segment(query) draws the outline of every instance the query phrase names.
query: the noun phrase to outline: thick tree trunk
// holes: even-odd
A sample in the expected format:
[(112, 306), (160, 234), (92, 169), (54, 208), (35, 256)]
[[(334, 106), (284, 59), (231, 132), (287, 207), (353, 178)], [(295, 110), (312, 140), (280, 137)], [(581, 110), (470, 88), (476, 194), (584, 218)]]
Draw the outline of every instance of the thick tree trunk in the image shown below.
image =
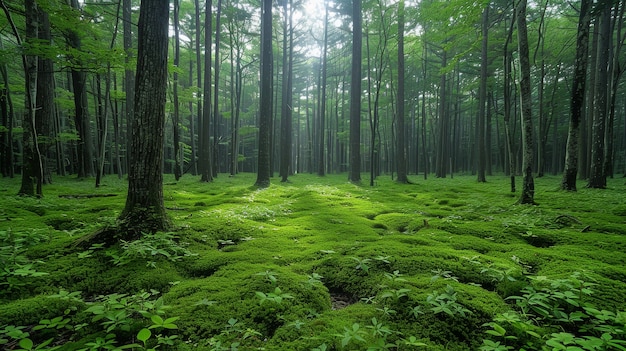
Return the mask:
[[(54, 158), (53, 149), (55, 137), (52, 133), (52, 126), (55, 116), (54, 91), (54, 67), (51, 58), (39, 57), (38, 62), (37, 85), (37, 105), (35, 117), (35, 125), (39, 137), (43, 137), (39, 141), (45, 141), (39, 143), (41, 157), (43, 180), (44, 185), (52, 183), (51, 167), (50, 164)], [(51, 37), (49, 15), (44, 11), (39, 8), (39, 23), (38, 34), (40, 42), (45, 45), (51, 45)]]
[(349, 181), (356, 183), (361, 182), (360, 167), (361, 156), (360, 149), (361, 101), (361, 93), (362, 39), (362, 21), (361, 0), (352, 0), (352, 17), (353, 21), (352, 46), (352, 64), (350, 114), (350, 133), (349, 137), (350, 151), (350, 162)]
[(583, 112), (585, 94), (588, 53), (589, 30), (590, 20), (590, 0), (582, 0), (581, 3), (577, 35), (576, 56), (572, 86), (570, 105), (570, 115), (565, 162), (565, 168), (561, 184), (561, 189), (573, 191), (577, 190), (576, 183), (578, 168), (580, 122), (583, 116)]
[(119, 218), (119, 238), (126, 240), (136, 239), (143, 233), (160, 231), (168, 228), (168, 221), (165, 211), (163, 196), (163, 154), (167, 71), (169, 0), (142, 0), (141, 4), (138, 31), (139, 44), (138, 49), (134, 115), (132, 127), (128, 194), (125, 207)]
[(534, 151), (533, 140), (532, 106), (531, 95), (530, 68), (528, 40), (527, 34), (526, 11), (527, 0), (520, 0), (517, 11), (518, 47), (519, 52), (521, 77), (520, 82), (520, 88), (522, 119), (522, 135), (523, 157), (522, 165), (523, 179), (522, 192), (519, 201), (520, 204), (535, 204), (534, 197), (533, 160)]
[(258, 160), (257, 179), (254, 186), (265, 188), (270, 186), (271, 167), (270, 162), (271, 144), (270, 146), (271, 134), (273, 93), (272, 86), (273, 65), (272, 54), (272, 0), (262, 0), (261, 33), (261, 53), (260, 100), (259, 123)]

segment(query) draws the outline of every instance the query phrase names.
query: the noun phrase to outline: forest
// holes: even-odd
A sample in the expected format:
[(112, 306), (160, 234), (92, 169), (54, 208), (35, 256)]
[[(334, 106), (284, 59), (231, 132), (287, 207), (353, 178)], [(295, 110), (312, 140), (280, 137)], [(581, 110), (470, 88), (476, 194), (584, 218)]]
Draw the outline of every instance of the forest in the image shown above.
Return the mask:
[(9, 350), (538, 350), (626, 350), (626, 278), (624, 249), (626, 153), (625, 4), (616, 0), (415, 1), (227, 0), (0, 0), (0, 173), (0, 347)]

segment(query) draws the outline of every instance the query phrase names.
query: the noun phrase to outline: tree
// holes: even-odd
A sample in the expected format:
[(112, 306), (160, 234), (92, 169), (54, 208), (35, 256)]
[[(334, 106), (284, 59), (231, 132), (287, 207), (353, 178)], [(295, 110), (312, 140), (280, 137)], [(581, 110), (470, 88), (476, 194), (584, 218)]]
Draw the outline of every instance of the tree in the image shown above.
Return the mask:
[(280, 156), (280, 170), (281, 182), (287, 182), (290, 171), (292, 147), (292, 85), (293, 45), (293, 35), (294, 29), (292, 25), (293, 5), (292, 1), (285, 0), (283, 4), (283, 15), (284, 19), (283, 26), (283, 52), (282, 65), (283, 69), (282, 86), (281, 116), (280, 135), (281, 139)]
[(477, 172), (478, 182), (486, 182), (486, 158), (485, 128), (487, 97), (488, 63), (488, 40), (489, 18), (489, 8), (490, 4), (486, 2), (482, 17), (482, 33), (481, 56), (481, 67), (479, 97), (479, 106), (478, 121), (477, 125), (478, 129), (478, 138), (477, 142), (478, 146), (477, 150), (478, 156), (478, 163)]
[(126, 128), (126, 168), (129, 169), (130, 158), (128, 157), (131, 149), (130, 135), (132, 134), (131, 127), (134, 114), (134, 99), (135, 75), (131, 67), (134, 55), (133, 48), (132, 21), (132, 7), (131, 0), (123, 0), (123, 43), (125, 54), (124, 86), (125, 90), (125, 106)]
[(565, 162), (565, 168), (560, 186), (564, 190), (577, 191), (576, 180), (578, 169), (578, 163), (580, 123), (584, 112), (583, 108), (585, 95), (587, 63), (590, 19), (590, 0), (582, 0), (580, 10), (577, 35), (576, 52), (576, 57), (572, 85), (570, 105), (570, 115)]
[(352, 34), (352, 59), (351, 82), (350, 119), (350, 133), (349, 137), (350, 153), (349, 164), (350, 162), (349, 181), (356, 183), (361, 182), (360, 167), (360, 142), (361, 108), (361, 82), (362, 48), (362, 25), (361, 0), (352, 0), (352, 17), (353, 21)]
[(173, 91), (173, 119), (172, 126), (173, 124), (174, 161), (175, 161), (174, 170), (175, 179), (178, 181), (182, 174), (182, 165), (180, 151), (180, 138), (179, 134), (180, 112), (180, 107), (178, 90), (179, 76), (178, 70), (180, 63), (180, 4), (179, 0), (174, 0), (174, 4), (173, 8), (174, 12), (174, 54)]
[(522, 192), (519, 201), (520, 204), (535, 204), (534, 197), (533, 160), (534, 149), (533, 142), (532, 105), (531, 96), (530, 66), (526, 14), (527, 0), (520, 0), (518, 4), (516, 18), (517, 22), (518, 46), (521, 76), (520, 83), (521, 106), (522, 120), (522, 135), (523, 157), (522, 165), (523, 181)]
[(211, 137), (211, 86), (211, 64), (212, 36), (211, 38), (212, 28), (212, 0), (206, 0), (205, 9), (205, 35), (204, 50), (205, 54), (204, 59), (204, 73), (203, 106), (203, 112), (200, 125), (199, 140), (200, 138), (200, 163), (201, 181), (205, 182), (209, 182), (213, 181), (213, 159)]
[(605, 143), (605, 131), (608, 112), (608, 70), (611, 39), (611, 7), (607, 2), (601, 5), (602, 6), (599, 19), (599, 32), (597, 53), (591, 53), (597, 55), (595, 71), (596, 69), (595, 91), (594, 96), (595, 106), (593, 116), (591, 154), (591, 166), (589, 180), (587, 186), (590, 188), (606, 188), (606, 175), (604, 171)]
[[(77, 146), (78, 164), (78, 178), (82, 178), (89, 177), (94, 175), (93, 153), (93, 147), (89, 117), (88, 98), (87, 92), (86, 73), (82, 67), (83, 64), (82, 59), (79, 55), (82, 47), (80, 33), (75, 29), (70, 29), (67, 34), (67, 40), (70, 46), (79, 54), (71, 58), (72, 64), (71, 72), (74, 97), (75, 113), (75, 126), (80, 139)], [(71, 6), (76, 11), (80, 10), (78, 0), (71, 0)]]
[(406, 157), (406, 145), (405, 141), (406, 129), (404, 112), (405, 114), (405, 106), (404, 101), (405, 97), (404, 80), (405, 73), (404, 50), (404, 22), (405, 8), (404, 0), (400, 0), (398, 4), (398, 48), (397, 57), (398, 61), (397, 100), (397, 112), (396, 133), (397, 137), (396, 144), (396, 156), (397, 178), (397, 182), (408, 184)]
[(159, 231), (168, 228), (168, 221), (165, 210), (163, 196), (163, 153), (167, 71), (169, 0), (141, 0), (138, 27), (138, 44), (134, 112), (132, 127), (128, 192), (125, 207), (118, 219), (119, 225), (119, 237), (124, 240), (137, 239), (142, 233)]
[(259, 123), (258, 155), (257, 162), (258, 162), (256, 186), (262, 188), (269, 187), (270, 183), (271, 169), (270, 158), (271, 147), (270, 142), (271, 138), (272, 110), (273, 95), (272, 84), (273, 67), (272, 52), (272, 0), (262, 0), (261, 31), (261, 55), (260, 94)]
[(16, 26), (4, 1), (0, 1), (0, 4), (8, 19), (17, 42), (24, 50), (21, 56), (25, 77), (25, 90), (26, 94), (25, 105), (25, 112), (23, 120), (23, 127), (22, 176), (21, 186), (18, 194), (29, 196), (43, 196), (42, 185), (43, 178), (41, 160), (41, 155), (39, 151), (37, 140), (37, 135), (35, 123), (36, 108), (38, 57), (33, 53), (35, 44), (38, 37), (38, 11), (36, 2), (33, 0), (26, 0), (24, 4), (25, 8), (26, 23), (25, 34), (25, 41), (23, 42)]

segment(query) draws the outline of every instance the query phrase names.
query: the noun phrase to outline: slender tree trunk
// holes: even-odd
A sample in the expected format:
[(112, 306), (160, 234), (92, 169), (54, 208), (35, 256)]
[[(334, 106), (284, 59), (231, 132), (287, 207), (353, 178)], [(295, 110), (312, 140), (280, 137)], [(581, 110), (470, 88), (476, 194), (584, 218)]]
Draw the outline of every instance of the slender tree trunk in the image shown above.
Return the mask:
[(291, 143), (291, 133), (292, 135), (291, 124), (292, 111), (291, 100), (292, 92), (290, 87), (292, 74), (291, 69), (291, 60), (293, 49), (293, 43), (288, 38), (293, 34), (292, 22), (292, 18), (291, 14), (293, 10), (290, 1), (284, 1), (283, 6), (283, 15), (284, 19), (283, 28), (283, 53), (282, 62), (283, 72), (282, 82), (281, 121), (281, 130), (280, 134), (281, 140), (280, 145), (280, 167), (279, 171), (281, 178), (281, 182), (287, 182), (290, 171), (292, 146)]
[(520, 86), (521, 107), (522, 115), (522, 135), (523, 157), (522, 167), (523, 175), (523, 183), (521, 196), (519, 200), (519, 204), (535, 204), (534, 197), (533, 160), (534, 149), (533, 140), (532, 106), (531, 95), (530, 68), (529, 52), (527, 31), (526, 12), (527, 0), (520, 0), (518, 4), (517, 13), (518, 48), (520, 60), (520, 69), (521, 73)]
[(169, 0), (142, 0), (138, 28), (139, 43), (138, 47), (134, 115), (132, 127), (130, 156), (129, 183), (125, 208), (118, 219), (119, 227), (118, 233), (119, 239), (130, 240), (139, 238), (143, 233), (150, 233), (167, 229), (169, 225), (164, 206), (163, 191), (163, 156), (167, 71)]
[[(447, 104), (447, 76), (445, 72), (442, 72), (440, 78), (439, 93), (438, 124), (436, 162), (436, 177), (441, 178), (445, 178), (447, 174), (449, 143), (449, 118)], [(446, 68), (447, 62), (447, 53), (444, 48), (441, 66)]]
[[(21, 187), (17, 194), (28, 196), (43, 196), (42, 188), (43, 172), (42, 174), (41, 156), (38, 145), (35, 121), (37, 88), (37, 82), (38, 60), (36, 55), (27, 50), (22, 53), (22, 60), (25, 76), (25, 89), (26, 95), (23, 125), (22, 176)], [(29, 47), (37, 41), (38, 33), (38, 14), (37, 5), (34, 0), (25, 0), (25, 42), (22, 42), (19, 32), (4, 2), (0, 0), (0, 4), (7, 18), (17, 42), (18, 46), (25, 46)]]
[(211, 94), (212, 88), (211, 81), (211, 68), (212, 62), (211, 58), (212, 42), (211, 34), (212, 32), (212, 0), (206, 0), (205, 7), (205, 22), (204, 26), (205, 30), (204, 50), (205, 54), (204, 59), (204, 77), (203, 100), (203, 110), (201, 127), (199, 132), (200, 138), (200, 170), (202, 182), (209, 182), (213, 181), (213, 174), (212, 163), (213, 157), (212, 153), (211, 132)]
[[(199, 0), (194, 0), (195, 10), (195, 39), (196, 67), (196, 86), (198, 93), (203, 91), (202, 81), (203, 77), (202, 70), (203, 65), (201, 45), (201, 10)], [(204, 148), (204, 142), (205, 137), (204, 132), (204, 120), (203, 98), (198, 98), (197, 103), (198, 147), (196, 159), (192, 160), (195, 163), (193, 167), (197, 173), (203, 173), (201, 162), (204, 162), (205, 153)]]
[(360, 151), (361, 95), (362, 35), (362, 23), (361, 0), (352, 0), (352, 17), (353, 21), (352, 46), (352, 65), (351, 88), (350, 115), (350, 134), (349, 138), (350, 148), (350, 164), (349, 181), (356, 183), (360, 183), (361, 179), (360, 170), (360, 160), (361, 156)]
[(324, 33), (321, 63), (321, 80), (320, 87), (321, 91), (320, 96), (320, 107), (318, 112), (319, 116), (319, 126), (318, 165), (318, 169), (317, 174), (320, 176), (324, 176), (326, 172), (325, 167), (325, 160), (326, 162), (324, 142), (325, 138), (326, 106), (327, 65), (328, 65), (327, 57), (328, 45), (328, 20), (329, 16), (328, 5), (325, 0), (324, 4), (325, 8)]
[(616, 101), (619, 90), (620, 82), (620, 78), (625, 69), (620, 61), (623, 45), (626, 38), (622, 36), (622, 31), (624, 23), (624, 16), (626, 5), (622, 4), (615, 4), (615, 14), (613, 27), (616, 27), (615, 32), (615, 43), (611, 48), (612, 56), (610, 60), (609, 78), (610, 84), (608, 111), (608, 117), (605, 136), (605, 148), (604, 171), (605, 177), (614, 178), (615, 138), (615, 132), (614, 132), (616, 113)]
[(565, 168), (560, 188), (564, 190), (577, 191), (576, 183), (578, 168), (580, 129), (580, 123), (584, 113), (584, 105), (586, 82), (586, 77), (588, 56), (589, 28), (591, 18), (590, 13), (591, 0), (582, 0), (581, 2), (577, 35), (576, 54), (570, 104), (570, 116), (565, 161)]
[(271, 169), (270, 160), (271, 144), (270, 146), (273, 95), (272, 84), (273, 67), (272, 54), (272, 0), (262, 0), (261, 31), (261, 53), (260, 100), (259, 125), (258, 160), (257, 179), (254, 186), (265, 188), (270, 186)]
[(477, 125), (478, 129), (478, 138), (477, 142), (478, 148), (478, 163), (477, 172), (478, 182), (486, 182), (486, 162), (485, 127), (487, 96), (488, 64), (488, 39), (489, 17), (489, 4), (488, 2), (483, 10), (482, 19), (482, 33), (481, 74), (479, 94), (479, 106), (478, 121)]
[(213, 116), (213, 131), (212, 154), (212, 173), (213, 177), (217, 177), (219, 169), (219, 129), (221, 116), (219, 110), (219, 94), (220, 64), (219, 57), (220, 41), (221, 19), (222, 0), (218, 0), (216, 16), (215, 45), (215, 55), (214, 64), (215, 68), (214, 89)]
[(398, 54), (397, 58), (398, 62), (397, 101), (396, 145), (396, 156), (397, 178), (397, 182), (406, 184), (409, 183), (407, 175), (406, 146), (405, 138), (407, 131), (405, 120), (405, 94), (404, 83), (405, 79), (404, 40), (404, 0), (400, 0), (398, 4)]
[(134, 55), (133, 48), (132, 21), (132, 0), (123, 0), (123, 43), (126, 56), (125, 57), (125, 65), (126, 65), (124, 78), (125, 98), (126, 141), (125, 164), (127, 171), (130, 165), (131, 133), (132, 119), (134, 115), (134, 100), (135, 78), (135, 73), (131, 67), (131, 63)]
[(173, 5), (174, 15), (173, 21), (174, 29), (174, 60), (173, 64), (175, 68), (173, 74), (173, 119), (172, 123), (173, 133), (174, 169), (174, 175), (176, 180), (178, 181), (182, 175), (182, 166), (180, 150), (180, 138), (179, 134), (180, 112), (180, 107), (178, 89), (179, 78), (178, 69), (180, 62), (180, 4), (179, 0), (174, 0), (174, 7)]
[(594, 100), (595, 104), (593, 119), (591, 169), (588, 185), (589, 188), (606, 188), (606, 176), (604, 172), (605, 144), (605, 132), (608, 110), (608, 70), (610, 49), (611, 31), (611, 8), (606, 3), (599, 18), (600, 23), (598, 47), (596, 65), (596, 83)]

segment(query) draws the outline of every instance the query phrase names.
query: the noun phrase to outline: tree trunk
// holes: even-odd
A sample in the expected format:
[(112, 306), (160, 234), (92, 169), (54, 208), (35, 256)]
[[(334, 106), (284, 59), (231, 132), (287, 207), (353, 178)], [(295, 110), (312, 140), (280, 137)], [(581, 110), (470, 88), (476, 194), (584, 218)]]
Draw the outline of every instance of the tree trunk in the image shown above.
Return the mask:
[(219, 129), (220, 123), (219, 123), (221, 116), (219, 110), (219, 83), (220, 63), (219, 59), (221, 20), (221, 16), (222, 0), (218, 0), (216, 16), (215, 45), (215, 51), (214, 68), (215, 72), (214, 85), (213, 119), (213, 131), (212, 154), (211, 163), (212, 161), (212, 176), (217, 177), (219, 169)]
[(169, 0), (142, 0), (138, 28), (138, 49), (134, 115), (132, 127), (128, 194), (125, 207), (119, 218), (119, 239), (130, 240), (139, 238), (143, 233), (160, 231), (169, 228), (163, 200), (163, 154), (167, 71)]
[(125, 164), (127, 171), (130, 165), (131, 136), (132, 132), (131, 130), (133, 115), (134, 117), (134, 100), (135, 78), (134, 72), (131, 68), (131, 63), (134, 55), (133, 50), (132, 19), (132, 0), (123, 0), (123, 43), (126, 56), (125, 57), (125, 61), (126, 67), (124, 76), (125, 100), (126, 139)]
[(561, 184), (561, 189), (573, 191), (577, 190), (576, 183), (578, 168), (580, 122), (583, 116), (584, 110), (583, 111), (584, 104), (588, 55), (589, 27), (591, 18), (590, 13), (591, 0), (582, 0), (581, 2), (577, 35), (575, 67), (571, 93), (569, 128), (567, 142), (565, 162), (565, 168)]
[(482, 19), (481, 72), (479, 95), (479, 106), (478, 121), (477, 125), (478, 129), (478, 138), (477, 143), (478, 147), (477, 154), (478, 152), (477, 182), (486, 182), (486, 161), (485, 126), (487, 98), (488, 62), (488, 39), (489, 17), (489, 4), (488, 2), (483, 10)]
[(352, 0), (352, 17), (353, 21), (352, 46), (352, 65), (350, 113), (350, 134), (349, 138), (350, 148), (350, 164), (349, 181), (356, 183), (360, 183), (361, 179), (360, 170), (360, 152), (361, 94), (362, 38), (362, 23), (361, 0)]
[(591, 168), (588, 186), (590, 188), (606, 188), (606, 176), (604, 172), (605, 144), (605, 130), (608, 111), (608, 74), (609, 54), (611, 35), (611, 7), (606, 4), (602, 11), (599, 20), (600, 27), (599, 32), (597, 57), (596, 66), (596, 83), (594, 96), (595, 104), (593, 119), (591, 154)]
[(405, 73), (404, 46), (404, 0), (400, 0), (398, 4), (398, 52), (397, 57), (398, 61), (397, 100), (396, 146), (396, 156), (397, 182), (406, 184), (409, 183), (407, 175), (406, 148), (406, 143), (405, 138), (407, 131), (405, 120), (405, 100), (404, 78)]
[(173, 133), (174, 167), (174, 175), (176, 180), (178, 181), (182, 175), (182, 166), (180, 150), (180, 138), (179, 134), (180, 112), (180, 107), (178, 89), (179, 78), (178, 69), (180, 62), (180, 4), (179, 0), (174, 0), (174, 16), (173, 20), (174, 28), (174, 60), (173, 64), (175, 68), (173, 74), (173, 119), (172, 123)]
[(292, 132), (291, 124), (292, 112), (291, 99), (292, 93), (290, 85), (292, 84), (291, 78), (292, 74), (291, 67), (291, 62), (293, 50), (293, 44), (292, 40), (288, 40), (288, 37), (292, 37), (293, 30), (292, 25), (292, 15), (291, 1), (285, 0), (283, 4), (283, 15), (284, 19), (283, 28), (283, 51), (282, 66), (283, 68), (282, 89), (281, 119), (280, 166), (279, 172), (281, 177), (281, 182), (287, 182), (290, 170), (292, 146)]
[(211, 94), (212, 88), (211, 81), (211, 68), (212, 62), (211, 58), (212, 42), (212, 0), (206, 0), (205, 7), (205, 17), (204, 30), (205, 34), (204, 47), (205, 56), (204, 57), (204, 73), (203, 102), (203, 110), (201, 127), (199, 132), (200, 138), (200, 162), (199, 166), (201, 175), (201, 182), (211, 182), (213, 179), (212, 158), (213, 160), (211, 137)]
[[(52, 125), (55, 116), (54, 93), (54, 69), (52, 59), (44, 57), (39, 57), (38, 62), (37, 85), (37, 105), (35, 117), (35, 126), (38, 133), (38, 138), (41, 155), (42, 170), (43, 178), (43, 184), (48, 184), (52, 183), (51, 168), (49, 164), (54, 156), (52, 152), (53, 149), (55, 137), (52, 133)], [(41, 43), (47, 46), (51, 46), (51, 36), (49, 15), (40, 8), (38, 13), (39, 19), (38, 37)]]
[(533, 160), (534, 149), (533, 142), (532, 105), (531, 96), (530, 67), (528, 40), (527, 33), (526, 12), (527, 0), (520, 0), (517, 11), (518, 47), (519, 53), (521, 77), (520, 82), (521, 112), (522, 110), (522, 135), (523, 157), (522, 165), (523, 179), (523, 183), (521, 196), (519, 200), (519, 204), (535, 204), (534, 197)]
[(273, 96), (272, 85), (273, 66), (272, 55), (272, 0), (263, 0), (262, 5), (261, 28), (261, 51), (260, 100), (259, 125), (258, 160), (257, 179), (254, 186), (265, 188), (270, 186), (271, 167), (270, 160), (271, 144), (270, 146)]
[(322, 67), (321, 68), (320, 86), (321, 91), (320, 96), (320, 107), (318, 112), (319, 116), (319, 128), (318, 163), (317, 167), (318, 169), (317, 174), (320, 176), (324, 176), (326, 172), (325, 169), (325, 149), (324, 145), (325, 137), (326, 107), (327, 64), (328, 65), (327, 55), (328, 47), (328, 20), (329, 16), (328, 5), (325, 1), (324, 7), (325, 6), (324, 33), (322, 54), (321, 63)]
[[(447, 174), (449, 143), (449, 120), (447, 104), (447, 76), (445, 72), (442, 72), (440, 77), (439, 94), (438, 121), (437, 146), (436, 157), (436, 177), (441, 178), (445, 178)], [(447, 64), (447, 53), (444, 48), (443, 52), (443, 56), (441, 65), (443, 70)]]
[[(89, 119), (88, 98), (86, 87), (86, 73), (81, 69), (82, 63), (80, 59), (75, 58), (71, 58), (73, 65), (71, 71), (75, 111), (75, 126), (77, 130), (79, 138), (77, 147), (78, 161), (78, 178), (90, 177), (94, 175), (93, 144)], [(82, 46), (80, 37), (78, 32), (73, 30), (68, 33), (68, 41), (70, 46), (75, 50), (80, 51)], [(79, 5), (78, 0), (71, 0), (72, 8), (79, 9)]]
[[(25, 91), (26, 95), (25, 104), (25, 111), (23, 121), (22, 177), (21, 186), (17, 194), (28, 196), (43, 196), (42, 189), (42, 175), (41, 155), (39, 151), (37, 140), (37, 133), (35, 124), (37, 85), (38, 61), (37, 57), (34, 53), (30, 53), (27, 48), (22, 54), (22, 60), (25, 76)], [(0, 3), (15, 36), (18, 46), (25, 47), (31, 47), (37, 41), (38, 33), (38, 15), (37, 5), (34, 0), (25, 0), (25, 44), (21, 39), (19, 32), (4, 2)]]

